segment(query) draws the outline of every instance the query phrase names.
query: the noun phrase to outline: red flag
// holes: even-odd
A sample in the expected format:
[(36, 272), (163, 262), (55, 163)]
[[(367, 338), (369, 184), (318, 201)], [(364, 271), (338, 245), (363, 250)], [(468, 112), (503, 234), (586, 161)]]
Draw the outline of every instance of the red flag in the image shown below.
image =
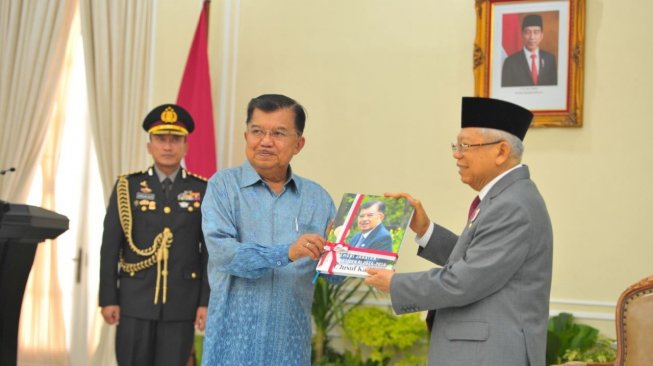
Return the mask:
[(195, 131), (188, 136), (188, 149), (185, 159), (186, 168), (190, 171), (209, 178), (217, 170), (216, 157), (216, 147), (214, 133), (214, 123), (208, 55), (208, 35), (209, 1), (205, 1), (200, 16), (183, 75), (176, 103), (188, 110), (195, 123)]
[(503, 14), (502, 45), (507, 57), (514, 53), (520, 50), (522, 46), (521, 32), (519, 24), (519, 14), (515, 13), (510, 14)]

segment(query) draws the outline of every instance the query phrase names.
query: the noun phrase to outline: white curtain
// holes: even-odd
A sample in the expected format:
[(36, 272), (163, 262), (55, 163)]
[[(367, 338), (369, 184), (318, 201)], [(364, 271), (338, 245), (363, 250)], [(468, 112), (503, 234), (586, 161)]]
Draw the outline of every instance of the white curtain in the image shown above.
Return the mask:
[[(54, 204), (53, 185), (53, 174), (56, 169), (56, 157), (58, 149), (57, 137), (61, 130), (61, 110), (58, 106), (57, 96), (63, 88), (63, 69), (71, 25), (76, 9), (77, 0), (42, 1), (38, 0), (16, 0), (0, 2), (0, 97), (0, 167), (16, 167), (16, 172), (0, 179), (0, 197), (13, 202), (24, 203), (27, 197), (33, 175), (42, 158), (43, 187), (42, 206), (52, 208)], [(18, 360), (19, 365), (42, 364), (52, 364), (63, 365), (67, 364), (60, 289), (57, 277), (56, 241), (39, 245), (25, 293), (21, 317)], [(46, 140), (49, 129), (51, 138)]]
[(151, 51), (153, 40), (153, 0), (111, 0), (82, 0), (80, 4), (82, 30), (85, 51), (91, 128), (96, 148), (104, 191), (107, 198), (118, 175), (145, 168), (148, 162), (146, 147), (146, 135), (141, 127), (141, 122), (149, 109), (149, 99)]
[[(17, 365), (21, 366), (38, 365), (68, 365), (67, 349), (62, 304), (62, 293), (58, 273), (58, 240), (49, 240), (44, 243), (38, 245), (34, 261), (26, 287), (21, 309), (18, 346)], [(63, 126), (63, 111), (57, 107), (51, 119), (40, 166), (42, 175), (42, 189), (40, 206), (52, 210), (56, 210), (54, 185), (58, 161), (61, 135)]]
[(15, 167), (17, 171), (0, 177), (0, 199), (21, 203), (25, 201), (35, 169), (39, 161), (42, 148), (54, 106), (53, 98), (57, 91), (61, 77), (61, 73), (71, 22), (75, 12), (77, 0), (13, 0), (0, 2), (0, 169)]
[[(117, 175), (144, 169), (149, 161), (146, 148), (147, 136), (142, 129), (141, 123), (149, 109), (152, 47), (154, 39), (153, 28), (154, 0), (82, 0), (80, 4), (80, 13), (85, 52), (91, 130), (98, 158), (98, 163), (106, 204)], [(98, 311), (94, 323), (96, 339), (90, 341), (97, 346), (92, 358), (92, 365), (115, 365), (114, 349), (115, 333), (115, 326), (110, 327), (105, 324)], [(96, 246), (89, 249), (89, 256), (99, 256), (99, 239)]]

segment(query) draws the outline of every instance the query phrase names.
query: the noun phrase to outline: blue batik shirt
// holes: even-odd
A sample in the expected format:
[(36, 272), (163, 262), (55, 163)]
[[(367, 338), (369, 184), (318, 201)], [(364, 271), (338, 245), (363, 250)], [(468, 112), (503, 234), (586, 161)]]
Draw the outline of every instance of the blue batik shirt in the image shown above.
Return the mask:
[(288, 249), (301, 234), (316, 233), (324, 236), (328, 225), (335, 215), (335, 206), (330, 196), (320, 185), (289, 172), (289, 178), (280, 194), (275, 194), (256, 172), (248, 161), (239, 167), (221, 170), (210, 179), (202, 206), (202, 226), (209, 255), (208, 276), (211, 289), (203, 351), (202, 364), (207, 366), (226, 365), (310, 365), (311, 347), (311, 310), (314, 286), (311, 282), (317, 262), (305, 257), (292, 263), (288, 258)]

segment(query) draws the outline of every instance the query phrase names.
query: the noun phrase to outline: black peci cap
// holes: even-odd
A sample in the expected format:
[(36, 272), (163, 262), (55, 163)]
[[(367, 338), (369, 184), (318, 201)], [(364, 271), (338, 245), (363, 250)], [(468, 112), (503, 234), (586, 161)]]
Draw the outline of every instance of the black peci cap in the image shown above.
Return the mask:
[(507, 132), (523, 140), (533, 118), (533, 114), (528, 110), (515, 104), (501, 100), (488, 98), (474, 97), (463, 97), (462, 101), (461, 122), (461, 128), (475, 127), (476, 128), (488, 128), (500, 130)]
[(532, 14), (525, 16), (522, 22), (522, 32), (526, 27), (533, 26), (539, 26), (542, 30), (543, 28), (543, 24), (541, 15), (533, 14)]
[(185, 136), (191, 133), (194, 129), (194, 121), (188, 112), (183, 108), (174, 104), (163, 104), (150, 111), (143, 121), (143, 128), (150, 134), (169, 134)]

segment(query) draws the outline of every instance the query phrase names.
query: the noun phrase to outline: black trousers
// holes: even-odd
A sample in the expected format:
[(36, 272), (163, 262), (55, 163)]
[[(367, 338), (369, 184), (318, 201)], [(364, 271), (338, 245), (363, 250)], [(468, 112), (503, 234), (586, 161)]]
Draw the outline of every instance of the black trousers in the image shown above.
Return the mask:
[(116, 339), (116, 355), (119, 366), (182, 366), (186, 365), (192, 350), (194, 335), (194, 326), (192, 321), (179, 321), (171, 322), (140, 319), (121, 315), (117, 328)]

